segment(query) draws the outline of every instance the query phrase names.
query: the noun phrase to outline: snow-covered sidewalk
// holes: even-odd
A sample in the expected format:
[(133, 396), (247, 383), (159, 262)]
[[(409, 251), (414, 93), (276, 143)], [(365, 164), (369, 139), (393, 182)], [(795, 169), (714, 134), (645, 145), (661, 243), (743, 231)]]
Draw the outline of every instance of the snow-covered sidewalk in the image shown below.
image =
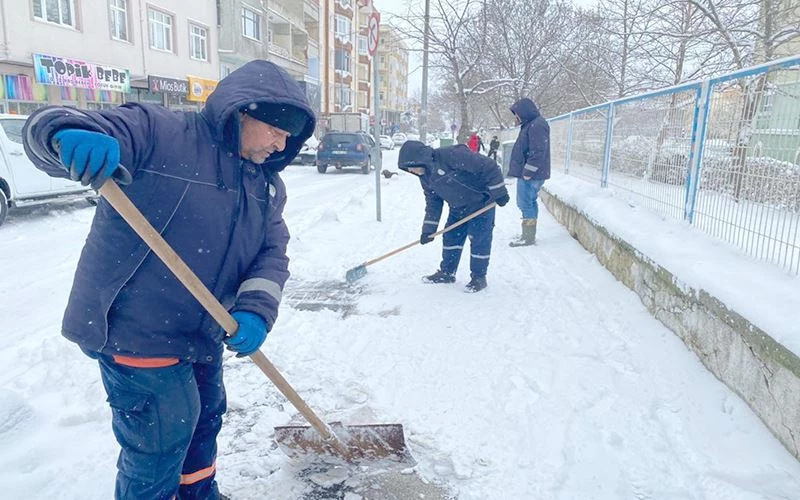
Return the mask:
[[(422, 478), (447, 484), (462, 499), (742, 499), (795, 498), (800, 490), (800, 467), (741, 400), (708, 373), (677, 337), (649, 315), (637, 297), (609, 274), (543, 210), (536, 247), (511, 249), (506, 244), (518, 230), (519, 211), (511, 205), (499, 209), (487, 291), (470, 295), (461, 291), (469, 276), (465, 254), (456, 285), (426, 286), (418, 278), (437, 269), (441, 242), (417, 247), (370, 267), (354, 314), (302, 311), (285, 307), (263, 350), (315, 409), (327, 417), (351, 423), (374, 421), (403, 423)], [(0, 231), (0, 311), (6, 334), (0, 350), (0, 475), (4, 498), (103, 499), (111, 497), (117, 449), (109, 425), (110, 415), (95, 364), (59, 335), (59, 325), (76, 262), (93, 210), (82, 208), (14, 216)], [(290, 167), (284, 176), (291, 196), (286, 215), (293, 237), (289, 250), (294, 281), (342, 280), (347, 269), (418, 238), (424, 203), (418, 180), (406, 174), (383, 180), (383, 222), (375, 222), (374, 177), (353, 172), (318, 174), (313, 167)], [(271, 439), (273, 426), (287, 423), (296, 413), (248, 360), (227, 358), (225, 375), (230, 409), (221, 437), (218, 476), (222, 490), (237, 499), (302, 499), (305, 487)], [(394, 169), (397, 152), (387, 152), (384, 167)]]

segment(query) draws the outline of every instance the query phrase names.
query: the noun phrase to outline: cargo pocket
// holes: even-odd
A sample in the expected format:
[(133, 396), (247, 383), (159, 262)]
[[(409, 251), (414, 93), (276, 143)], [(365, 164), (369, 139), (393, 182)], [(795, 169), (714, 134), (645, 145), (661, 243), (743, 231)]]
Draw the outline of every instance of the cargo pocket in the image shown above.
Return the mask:
[(153, 407), (153, 399), (151, 395), (121, 390), (115, 390), (109, 396), (107, 400), (112, 410), (112, 422), (115, 435), (123, 451), (120, 456), (118, 465), (121, 472), (128, 476), (146, 481), (153, 481), (158, 478), (157, 461), (142, 459), (144, 455), (160, 455), (160, 427), (157, 413)]

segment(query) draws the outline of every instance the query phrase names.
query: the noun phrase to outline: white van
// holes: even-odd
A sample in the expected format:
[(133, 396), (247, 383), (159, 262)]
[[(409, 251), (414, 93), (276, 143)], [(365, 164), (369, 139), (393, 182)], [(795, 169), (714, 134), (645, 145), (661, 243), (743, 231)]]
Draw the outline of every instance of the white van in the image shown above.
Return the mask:
[(91, 202), (92, 198), (91, 188), (66, 178), (53, 178), (35, 168), (24, 153), (22, 142), (22, 129), (28, 116), (8, 114), (0, 114), (0, 226), (4, 222), (10, 207), (14, 207), (49, 201), (57, 197), (61, 197), (81, 195)]

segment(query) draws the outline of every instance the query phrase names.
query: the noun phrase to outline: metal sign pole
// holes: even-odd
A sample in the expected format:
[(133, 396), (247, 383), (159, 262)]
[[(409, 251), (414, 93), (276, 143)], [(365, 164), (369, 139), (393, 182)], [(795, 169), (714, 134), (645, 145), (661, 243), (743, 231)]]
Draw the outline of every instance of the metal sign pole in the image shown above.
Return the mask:
[[(378, 57), (376, 53), (373, 57), (373, 94), (374, 120), (374, 138), (380, 145), (380, 133), (379, 82)], [(380, 182), (382, 162), (382, 154), (375, 171), (376, 187), (376, 217), (377, 221), (381, 222), (381, 186)]]
[[(375, 141), (380, 145), (380, 109), (379, 86), (379, 61), (378, 50), (379, 28), (379, 14), (374, 11), (368, 20), (368, 50), (372, 59), (372, 66), (373, 78), (372, 85), (373, 107), (373, 136)], [(376, 220), (381, 222), (381, 187), (382, 151), (375, 170), (376, 196)]]

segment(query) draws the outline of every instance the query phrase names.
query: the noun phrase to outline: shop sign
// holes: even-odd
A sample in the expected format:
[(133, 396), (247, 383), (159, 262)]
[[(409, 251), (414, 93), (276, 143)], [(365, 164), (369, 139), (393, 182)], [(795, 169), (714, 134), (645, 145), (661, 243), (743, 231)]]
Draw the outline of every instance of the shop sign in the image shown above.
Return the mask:
[(205, 102), (208, 97), (214, 90), (218, 84), (217, 80), (206, 79), (187, 75), (189, 88), (189, 92), (187, 96), (187, 100), (195, 102)]
[(75, 59), (41, 54), (33, 54), (35, 78), (37, 83), (67, 87), (73, 87), (124, 92), (130, 92), (130, 74), (128, 70), (105, 65), (100, 65)]
[(181, 80), (150, 75), (148, 78), (148, 87), (150, 92), (186, 95), (189, 91), (189, 81), (185, 80)]

